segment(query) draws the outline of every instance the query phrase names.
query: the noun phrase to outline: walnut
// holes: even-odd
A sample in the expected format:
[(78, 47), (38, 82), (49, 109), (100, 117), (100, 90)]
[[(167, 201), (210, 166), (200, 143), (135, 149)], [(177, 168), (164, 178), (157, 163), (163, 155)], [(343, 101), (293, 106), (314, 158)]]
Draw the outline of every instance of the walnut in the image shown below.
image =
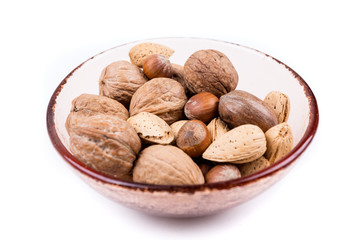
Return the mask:
[(129, 123), (115, 116), (103, 114), (96, 115), (83, 117), (78, 116), (69, 129), (70, 143), (70, 150), (73, 154), (76, 157), (90, 167), (100, 172), (119, 179), (129, 179), (129, 175), (135, 159), (141, 148), (141, 142), (136, 132)]
[(202, 92), (209, 92), (213, 94), (218, 97), (231, 91), (235, 90), (238, 82), (238, 75), (234, 67), (228, 58), (222, 53), (218, 51), (210, 49), (211, 50), (201, 50), (194, 53), (188, 58), (184, 66), (184, 73), (186, 84), (189, 90), (194, 94)]
[(142, 85), (148, 81), (142, 72), (137, 66), (126, 61), (118, 61), (110, 64), (102, 71), (99, 82), (99, 91), (100, 95), (103, 95), (116, 100), (123, 104), (126, 107), (128, 107), (132, 96), (138, 88)]
[(158, 116), (164, 120), (170, 125), (170, 124), (183, 118), (183, 109), (187, 99), (184, 88), (176, 81), (172, 79), (166, 78), (154, 78), (143, 85), (136, 91), (131, 100), (129, 111), (130, 111), (130, 116), (133, 116), (141, 112), (147, 112), (152, 113)]
[(99, 114), (104, 114), (116, 116), (124, 120), (128, 120), (129, 116), (128, 110), (120, 103), (108, 97), (91, 94), (82, 94), (76, 98), (72, 101), (72, 105), (71, 110), (66, 122), (66, 129), (68, 130), (70, 126), (69, 125), (73, 122), (75, 117), (82, 117), (82, 118)]
[(153, 184), (172, 185), (197, 184), (204, 184), (204, 177), (200, 169), (194, 161), (185, 153), (179, 148), (169, 145), (153, 145), (144, 149), (140, 154), (133, 170), (133, 180), (137, 182)]

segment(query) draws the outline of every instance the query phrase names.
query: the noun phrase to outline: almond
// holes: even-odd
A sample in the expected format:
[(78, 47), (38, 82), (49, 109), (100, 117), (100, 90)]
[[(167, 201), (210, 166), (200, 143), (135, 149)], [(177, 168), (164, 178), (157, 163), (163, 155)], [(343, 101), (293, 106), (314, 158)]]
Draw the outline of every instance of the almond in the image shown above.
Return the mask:
[(143, 43), (136, 45), (130, 49), (129, 54), (129, 55), (131, 62), (139, 67), (142, 67), (145, 60), (148, 56), (155, 54), (159, 54), (164, 56), (165, 57), (169, 58), (174, 52), (174, 50), (168, 47), (161, 44), (146, 42), (148, 43)]
[(247, 124), (235, 128), (224, 134), (215, 140), (207, 149), (203, 154), (203, 158), (213, 161), (220, 162), (243, 163), (252, 161), (258, 158), (264, 154), (266, 150), (266, 141), (265, 136), (262, 130), (255, 125)]
[(170, 127), (164, 120), (157, 116), (151, 113), (145, 112), (141, 112), (131, 117), (127, 120), (132, 126), (138, 134), (140, 138), (150, 143), (169, 144), (174, 141), (174, 135)]
[(267, 144), (267, 149), (264, 155), (269, 161), (271, 165), (272, 164), (276, 162), (290, 152), (293, 146), (294, 142), (294, 140), (292, 132), (288, 123), (284, 122), (284, 123), (279, 124), (271, 128), (265, 133)]
[(209, 131), (212, 142), (213, 142), (219, 137), (229, 131), (229, 129), (226, 123), (219, 118), (214, 118), (207, 126), (207, 127)]
[(267, 105), (273, 109), (278, 119), (279, 124), (280, 123), (285, 122), (288, 120), (290, 112), (290, 104), (289, 97), (286, 95), (278, 91), (273, 91), (269, 93), (268, 93), (264, 100), (264, 101)]

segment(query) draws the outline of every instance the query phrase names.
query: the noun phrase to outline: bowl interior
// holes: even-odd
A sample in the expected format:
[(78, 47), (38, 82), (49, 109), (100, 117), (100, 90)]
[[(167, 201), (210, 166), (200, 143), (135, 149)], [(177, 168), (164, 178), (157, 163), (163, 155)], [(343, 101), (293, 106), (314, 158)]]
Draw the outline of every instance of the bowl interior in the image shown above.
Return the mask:
[(163, 39), (154, 39), (135, 42), (122, 45), (103, 52), (91, 58), (79, 66), (67, 76), (58, 89), (55, 103), (53, 107), (55, 131), (65, 148), (69, 150), (69, 137), (65, 128), (65, 122), (70, 110), (72, 100), (76, 97), (83, 93), (89, 93), (98, 94), (99, 90), (98, 83), (100, 74), (103, 68), (114, 61), (123, 60), (129, 60), (128, 51), (135, 45), (141, 42), (154, 42), (163, 44), (175, 50), (175, 53), (171, 56), (170, 62), (183, 65), (189, 56), (197, 50), (206, 49), (214, 49), (224, 53), (230, 59), (237, 71), (239, 76), (239, 82), (237, 88), (243, 90), (247, 91), (262, 99), (271, 91), (275, 90), (283, 92), (289, 96), (291, 105), (290, 115), (288, 122), (293, 132), (295, 145), (297, 145), (303, 137), (308, 128), (311, 111), (310, 100), (308, 96), (310, 90), (306, 84), (297, 74), (285, 65), (270, 56), (253, 49), (239, 45), (220, 41), (204, 39), (188, 38), (165, 38)]

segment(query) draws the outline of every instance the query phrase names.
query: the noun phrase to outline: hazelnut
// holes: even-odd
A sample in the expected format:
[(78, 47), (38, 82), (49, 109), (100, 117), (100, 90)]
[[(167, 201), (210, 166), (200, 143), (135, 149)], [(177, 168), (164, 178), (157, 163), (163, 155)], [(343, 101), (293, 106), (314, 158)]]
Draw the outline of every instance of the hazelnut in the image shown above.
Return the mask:
[(178, 121), (177, 121), (171, 124), (170, 126), (173, 133), (175, 137), (175, 140), (180, 129), (185, 123), (189, 121), (190, 120), (180, 120)]
[(217, 116), (218, 112), (218, 108), (219, 100), (216, 96), (208, 92), (203, 92), (195, 95), (191, 97), (185, 105), (184, 110), (186, 117), (191, 120), (196, 119), (206, 123), (210, 122), (213, 118)]
[(155, 55), (151, 55), (146, 58), (143, 64), (143, 71), (146, 76), (150, 79), (156, 78), (159, 77), (165, 77), (170, 78), (173, 76), (174, 72), (172, 65), (169, 60), (169, 59), (164, 56), (157, 54), (153, 54)]
[(206, 125), (202, 122), (198, 120), (190, 120), (181, 127), (178, 133), (176, 140), (176, 145), (180, 148), (191, 157), (198, 157), (202, 155), (202, 154), (207, 148), (211, 143), (210, 135)]
[(209, 183), (224, 181), (230, 180), (233, 179), (240, 178), (241, 176), (240, 170), (234, 165), (228, 164), (219, 164), (221, 165), (217, 165), (210, 169), (205, 176), (206, 182)]

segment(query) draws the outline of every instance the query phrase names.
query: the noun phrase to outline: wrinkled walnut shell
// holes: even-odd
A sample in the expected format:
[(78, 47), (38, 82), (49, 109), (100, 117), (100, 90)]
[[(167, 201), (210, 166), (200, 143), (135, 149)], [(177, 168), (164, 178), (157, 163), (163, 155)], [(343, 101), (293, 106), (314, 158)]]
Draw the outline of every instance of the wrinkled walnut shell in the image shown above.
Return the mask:
[(141, 151), (133, 171), (133, 180), (137, 182), (153, 184), (172, 185), (197, 184), (204, 184), (204, 178), (200, 169), (190, 157), (179, 148), (169, 145), (153, 145)]
[(184, 66), (184, 74), (186, 85), (190, 91), (194, 94), (202, 92), (209, 92), (213, 94), (218, 97), (227, 93), (231, 91), (235, 90), (238, 83), (238, 75), (234, 67), (228, 58), (222, 53), (218, 51), (210, 49), (212, 50), (201, 50), (194, 53), (188, 58)]
[(140, 139), (134, 129), (125, 121), (116, 117), (108, 115), (95, 115), (81, 118), (79, 116), (69, 130), (70, 142), (70, 150), (73, 154), (76, 157), (90, 167), (100, 172), (119, 179), (127, 179), (137, 155), (141, 148), (141, 144)]
[(82, 118), (99, 114), (104, 114), (111, 115), (121, 118), (119, 119), (127, 120), (129, 116), (128, 110), (120, 103), (108, 97), (91, 94), (82, 94), (76, 98), (72, 102), (72, 107), (67, 119), (66, 124), (66, 129), (69, 131), (70, 126), (76, 117), (82, 117)]
[(135, 115), (141, 112), (147, 112), (152, 113), (158, 116), (164, 120), (170, 125), (170, 124), (183, 118), (183, 108), (187, 100), (184, 89), (181, 84), (174, 80), (169, 78), (156, 78), (149, 81), (142, 86), (136, 91), (131, 100), (129, 111), (131, 116)]
[(141, 70), (137, 66), (126, 61), (118, 61), (110, 64), (102, 71), (99, 82), (99, 94), (116, 100), (123, 104), (126, 107), (128, 107), (132, 96), (138, 88), (148, 81), (147, 80)]

